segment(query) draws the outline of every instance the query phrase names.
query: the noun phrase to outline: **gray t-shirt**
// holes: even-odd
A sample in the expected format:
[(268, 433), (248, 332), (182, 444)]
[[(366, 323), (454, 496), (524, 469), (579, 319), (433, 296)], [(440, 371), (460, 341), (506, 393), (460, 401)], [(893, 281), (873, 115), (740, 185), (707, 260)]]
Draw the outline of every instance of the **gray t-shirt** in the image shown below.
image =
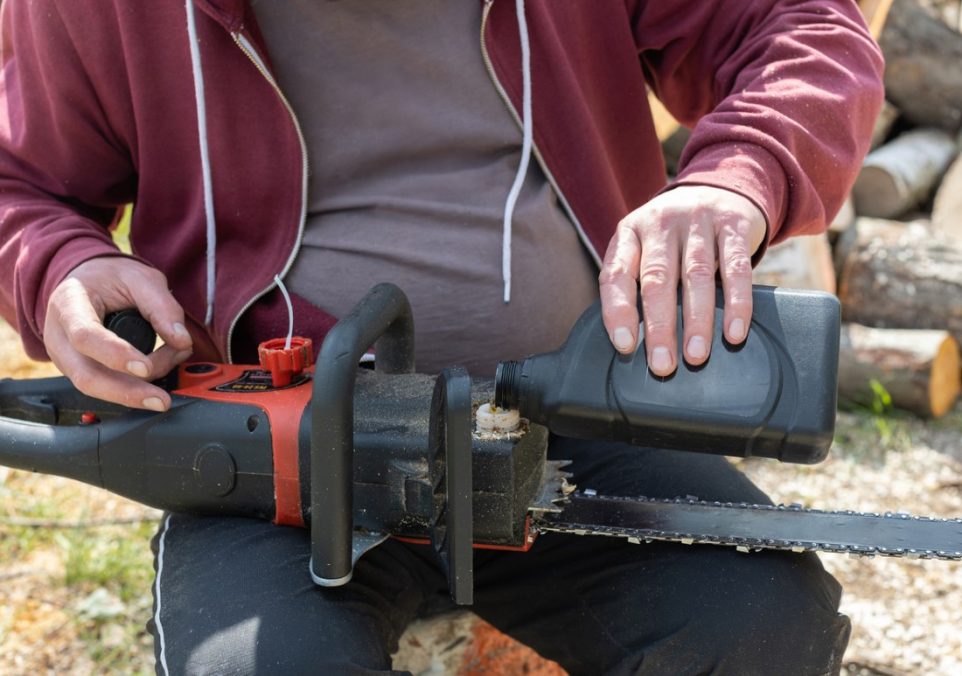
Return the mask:
[(394, 281), (409, 295), (415, 316), (417, 370), (431, 373), (451, 364), (465, 365), (473, 375), (492, 375), (497, 362), (559, 347), (579, 314), (597, 297), (596, 268), (534, 158), (513, 218), (511, 302), (502, 302), (502, 219), (504, 204), (520, 160), (521, 132), (489, 77), (480, 49), (480, 3), (473, 0), (259, 0), (253, 6), (269, 47), (276, 78), (296, 112), (306, 139), (310, 161), (308, 219), (301, 248), (286, 281), (291, 289), (335, 316), (343, 316), (375, 282)]

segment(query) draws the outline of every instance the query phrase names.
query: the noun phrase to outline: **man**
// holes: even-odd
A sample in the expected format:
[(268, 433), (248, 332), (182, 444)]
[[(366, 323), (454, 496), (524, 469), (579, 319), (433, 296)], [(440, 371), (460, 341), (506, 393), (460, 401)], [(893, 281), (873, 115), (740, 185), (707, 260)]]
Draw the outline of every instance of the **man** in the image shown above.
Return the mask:
[[(252, 360), (252, 346), (287, 329), (275, 275), (292, 289), (297, 333), (318, 338), (376, 281), (396, 281), (412, 298), (421, 371), (461, 362), (477, 375), (490, 375), (496, 361), (555, 348), (600, 287), (606, 327), (617, 350), (630, 353), (641, 339), (636, 304), (639, 289), (645, 310), (644, 349), (657, 376), (709, 358), (716, 267), (725, 290), (724, 336), (742, 343), (750, 323), (750, 267), (768, 243), (824, 228), (853, 180), (881, 99), (880, 58), (852, 2), (819, 0), (737, 2), (345, 0), (167, 0), (150, 3), (6, 0), (3, 6), (3, 116), (0, 126), (0, 304), (33, 356), (51, 358), (85, 393), (137, 407), (164, 411), (171, 399), (150, 381), (187, 358)], [(837, 612), (838, 588), (813, 556), (762, 555), (551, 536), (542, 538), (529, 554), (477, 553), (475, 611), (575, 673), (822, 673), (838, 670), (849, 627)], [(425, 549), (392, 541), (365, 555), (345, 588), (318, 590), (308, 581), (306, 533), (248, 521), (167, 515), (157, 539), (154, 631), (158, 672), (366, 673), (390, 668), (389, 650), (411, 618), (436, 608), (444, 596), (443, 580)], [(554, 438), (550, 454), (572, 459), (577, 481), (606, 493), (758, 501), (766, 497), (721, 459)], [(674, 183), (668, 189), (647, 103), (649, 86), (693, 132)], [(100, 326), (106, 311), (137, 306), (167, 343), (151, 355), (141, 354)], [(133, 202), (132, 257), (116, 251), (106, 229), (122, 205)], [(684, 299), (683, 326), (675, 326), (677, 285)]]

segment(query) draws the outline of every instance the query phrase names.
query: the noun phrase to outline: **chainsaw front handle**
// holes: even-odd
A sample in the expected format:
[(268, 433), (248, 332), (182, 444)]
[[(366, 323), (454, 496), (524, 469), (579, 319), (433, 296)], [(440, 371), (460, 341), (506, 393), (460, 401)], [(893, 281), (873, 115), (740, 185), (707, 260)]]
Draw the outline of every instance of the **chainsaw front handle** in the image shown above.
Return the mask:
[(355, 307), (349, 315), (339, 320), (324, 339), (315, 368), (311, 416), (311, 534), (312, 550), (310, 573), (316, 584), (323, 586), (340, 586), (350, 581), (352, 575), (353, 507), (354, 395), (358, 362), (373, 343), (375, 347), (377, 371), (389, 374), (414, 373), (414, 328), (411, 307), (404, 293), (394, 284), (383, 283), (374, 287)]

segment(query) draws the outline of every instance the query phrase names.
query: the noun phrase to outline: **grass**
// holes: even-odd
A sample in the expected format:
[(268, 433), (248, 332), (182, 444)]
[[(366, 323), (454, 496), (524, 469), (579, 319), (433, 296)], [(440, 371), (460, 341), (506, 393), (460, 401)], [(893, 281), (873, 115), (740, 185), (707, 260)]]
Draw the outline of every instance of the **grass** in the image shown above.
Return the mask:
[(150, 615), (152, 601), (149, 592), (153, 575), (151, 555), (147, 544), (156, 527), (152, 522), (135, 525), (99, 528), (94, 531), (73, 529), (61, 533), (56, 539), (65, 561), (64, 585), (82, 600), (74, 606), (71, 613), (89, 656), (100, 673), (131, 674), (131, 665), (144, 661), (151, 652), (152, 644), (145, 628), (145, 621)]
[(930, 422), (934, 429), (939, 430), (954, 431), (962, 434), (962, 407), (956, 406), (953, 410), (941, 418)]
[(855, 410), (848, 412), (840, 412), (837, 419), (832, 453), (862, 463), (875, 467), (883, 466), (886, 454), (905, 450), (911, 446), (915, 426), (919, 425), (918, 419), (904, 412), (894, 411), (881, 415), (865, 410)]
[(879, 381), (873, 380), (869, 383), (872, 393), (871, 399), (863, 403), (848, 402), (848, 413), (839, 412), (836, 422), (836, 428), (833, 445), (837, 452), (847, 455), (854, 460), (878, 466), (884, 463), (885, 454), (895, 452), (909, 448), (912, 442), (912, 427), (919, 419), (911, 414), (894, 408), (890, 394)]
[[(140, 523), (77, 528), (0, 525), (0, 575), (26, 570), (27, 574), (0, 581), (0, 598), (10, 603), (7, 626), (0, 626), (0, 674), (12, 667), (2, 660), (8, 641), (16, 643), (20, 638), (12, 635), (18, 617), (28, 614), (51, 612), (64, 615), (66, 625), (49, 640), (80, 643), (96, 674), (152, 673), (152, 643), (144, 625), (151, 612), (152, 555), (148, 544), (157, 524), (147, 521)], [(137, 509), (97, 489), (57, 478), (12, 472), (0, 488), (0, 516), (54, 522), (108, 517)], [(12, 588), (19, 584), (21, 593)]]
[(68, 586), (99, 586), (116, 593), (121, 601), (128, 602), (143, 596), (143, 590), (150, 587), (152, 576), (151, 557), (147, 544), (157, 527), (151, 522), (134, 525), (98, 528), (98, 534), (86, 529), (72, 529), (61, 532), (54, 538), (65, 557), (65, 568), (64, 583)]

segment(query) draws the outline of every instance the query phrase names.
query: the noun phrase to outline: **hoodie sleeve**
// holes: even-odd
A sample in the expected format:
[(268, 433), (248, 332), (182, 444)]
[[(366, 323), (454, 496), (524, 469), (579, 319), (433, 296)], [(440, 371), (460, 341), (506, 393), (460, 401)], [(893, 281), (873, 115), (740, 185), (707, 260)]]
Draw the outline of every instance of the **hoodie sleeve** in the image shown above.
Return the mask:
[(791, 235), (812, 234), (824, 230), (847, 196), (868, 147), (871, 131), (883, 99), (882, 58), (853, 0), (728, 0), (689, 2), (670, 0), (644, 0), (635, 6), (634, 29), (642, 64), (651, 89), (681, 123), (694, 129), (680, 162), (676, 185), (709, 185), (738, 192), (754, 202), (767, 216), (769, 242), (778, 242)]
[[(42, 340), (43, 322), (50, 293), (71, 269), (93, 257), (123, 255), (113, 244), (108, 230), (123, 205), (132, 201), (135, 179), (127, 145), (113, 133), (97, 87), (115, 87), (123, 78), (107, 78), (91, 72), (77, 45), (102, 38), (99, 30), (65, 23), (54, 0), (4, 0), (0, 9), (0, 211), (0, 314), (18, 329), (30, 357), (47, 359)], [(123, 65), (115, 62), (112, 74), (121, 75)], [(111, 4), (103, 3), (104, 14), (113, 10)]]

